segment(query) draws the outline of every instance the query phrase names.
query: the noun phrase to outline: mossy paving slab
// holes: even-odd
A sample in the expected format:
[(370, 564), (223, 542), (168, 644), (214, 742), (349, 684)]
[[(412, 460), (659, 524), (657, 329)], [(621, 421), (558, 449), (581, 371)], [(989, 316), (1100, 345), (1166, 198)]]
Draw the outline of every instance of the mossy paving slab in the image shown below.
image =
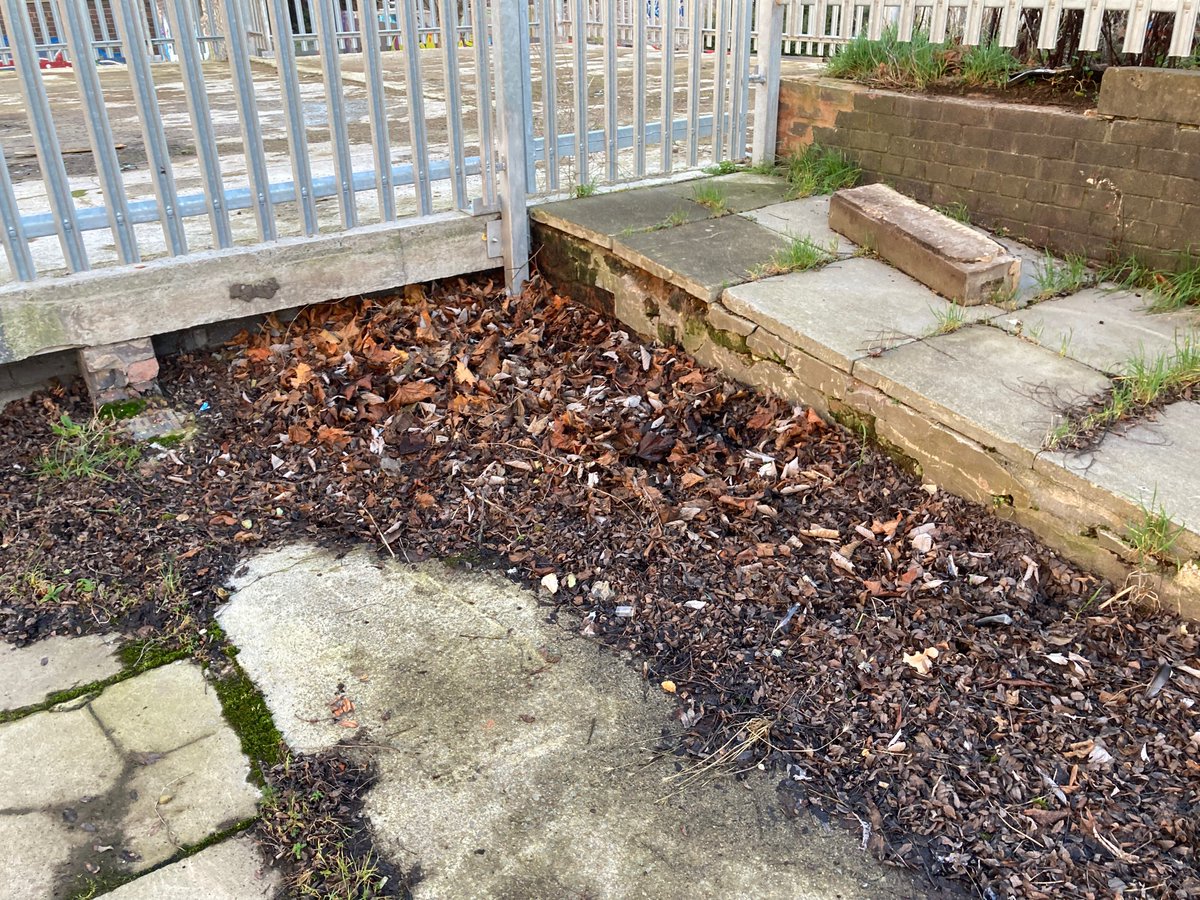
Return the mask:
[(633, 234), (613, 239), (612, 253), (627, 263), (644, 270), (708, 302), (716, 300), (725, 288), (751, 279), (755, 270), (771, 262), (775, 255), (787, 247), (788, 241), (778, 234), (740, 216), (730, 215), (654, 232)]
[(1143, 354), (1151, 360), (1160, 354), (1172, 354), (1178, 344), (1190, 337), (1194, 340), (1200, 333), (1200, 314), (1190, 309), (1166, 313), (1150, 313), (1146, 299), (1132, 292), (1104, 286), (1087, 289), (1065, 297), (1042, 302), (1019, 312), (1003, 314), (995, 318), (994, 324), (1048, 349), (1097, 369), (1114, 374), (1124, 371), (1132, 358)]
[(717, 216), (718, 212), (694, 202), (695, 187), (702, 184), (716, 185), (725, 201), (724, 212), (740, 213), (777, 203), (787, 197), (790, 187), (782, 178), (744, 173), (735, 173), (729, 175), (612, 192), (540, 205), (531, 209), (531, 215), (535, 220), (594, 243), (605, 249), (612, 249), (614, 238), (637, 232), (700, 221)]
[(744, 212), (745, 217), (787, 238), (808, 238), (824, 248), (836, 243), (839, 251), (846, 253), (855, 249), (857, 245), (844, 236), (838, 234), (828, 227), (829, 196), (814, 196), (779, 203)]
[(1062, 410), (1109, 387), (1109, 380), (1097, 371), (987, 325), (973, 325), (950, 334), (910, 343), (877, 357), (860, 360), (855, 366), (855, 377), (987, 446), (1000, 449), (1011, 459), (1031, 462)]
[[(945, 316), (956, 307), (910, 277), (879, 261), (865, 257), (837, 261), (818, 269), (791, 273), (729, 288), (722, 294), (722, 303), (730, 311), (749, 320), (823, 362), (851, 373), (855, 361), (933, 334), (942, 325), (939, 316)], [(968, 323), (1001, 312), (989, 306), (956, 309)]]
[[(109, 686), (94, 698), (83, 698), (0, 725), (0, 837), (19, 841), (0, 840), (0, 885), (21, 885), (22, 897), (36, 900), (65, 896), (94, 877), (101, 882), (127, 877), (163, 861), (256, 814), (258, 791), (248, 780), (249, 764), (233, 731), (224, 723), (216, 696), (194, 663), (176, 662)], [(40, 849), (33, 855), (21, 849), (30, 842)]]
[(0, 712), (19, 709), (45, 702), (51, 694), (76, 688), (106, 679), (121, 672), (121, 663), (117, 653), (119, 638), (115, 635), (88, 635), (80, 637), (55, 637), (21, 648), (7, 646), (0, 649)]
[(342, 684), (358, 725), (389, 752), (376, 754), (380, 779), (365, 801), (377, 848), (402, 867), (421, 867), (413, 898), (501, 897), (690, 900), (694, 897), (817, 898), (901, 898), (928, 895), (860, 850), (858, 837), (779, 813), (775, 778), (718, 776), (672, 796), (674, 766), (646, 749), (678, 715), (672, 698), (642, 680), (641, 668), (579, 635), (581, 623), (565, 610), (551, 623), (543, 599), (497, 576), (433, 565), (414, 567), (380, 562), (378, 555), (362, 549), (339, 559), (331, 552), (310, 550), (259, 556), (218, 619), (240, 650), (239, 661), (261, 687), (289, 744), (311, 752), (357, 733), (331, 723), (328, 703)]

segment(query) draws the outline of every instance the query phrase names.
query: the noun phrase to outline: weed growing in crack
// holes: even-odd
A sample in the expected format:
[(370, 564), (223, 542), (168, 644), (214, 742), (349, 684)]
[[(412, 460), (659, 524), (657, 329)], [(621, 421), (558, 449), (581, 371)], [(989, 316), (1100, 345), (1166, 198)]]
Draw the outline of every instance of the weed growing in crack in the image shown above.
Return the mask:
[(1151, 308), (1155, 311), (1178, 309), (1190, 305), (1200, 305), (1200, 256), (1196, 256), (1189, 250), (1183, 253), (1180, 266), (1173, 270), (1159, 270), (1142, 263), (1135, 257), (1131, 256), (1112, 264), (1101, 271), (1098, 277), (1103, 281), (1111, 282), (1129, 290), (1148, 290), (1152, 297)]
[(1157, 501), (1157, 490), (1148, 505), (1141, 505), (1141, 520), (1128, 525), (1126, 541), (1143, 564), (1148, 560), (1166, 564), (1171, 561), (1171, 552), (1178, 538), (1183, 531), (1183, 527), (1174, 525), (1165, 510)]
[(805, 148), (802, 152), (784, 159), (780, 169), (791, 185), (793, 197), (803, 197), (830, 194), (842, 188), (851, 187), (858, 183), (861, 176), (861, 169), (840, 151), (826, 148), (814, 143)]
[(1047, 252), (1034, 276), (1038, 289), (1036, 300), (1044, 300), (1073, 293), (1094, 282), (1094, 277), (1088, 266), (1085, 258), (1078, 255), (1070, 255), (1060, 262)]
[(593, 196), (597, 191), (597, 185), (593, 182), (587, 182), (576, 185), (573, 193), (576, 198), (583, 198)]
[(942, 310), (932, 306), (928, 307), (937, 322), (931, 331), (929, 336), (945, 335), (954, 333), (968, 324), (964, 308), (954, 303), (949, 303)]
[(67, 481), (85, 478), (113, 481), (113, 471), (129, 468), (140, 458), (138, 447), (125, 441), (113, 427), (97, 419), (81, 423), (74, 422), (66, 413), (57, 422), (50, 425), (56, 439), (54, 445), (36, 464), (36, 472), (41, 477)]
[(837, 241), (833, 241), (827, 246), (820, 245), (807, 236), (802, 236), (791, 240), (787, 246), (777, 251), (770, 262), (759, 267), (752, 273), (756, 277), (766, 277), (798, 271), (804, 271), (821, 267), (837, 259)]
[(724, 216), (727, 212), (727, 197), (722, 187), (710, 181), (700, 181), (693, 187), (693, 200), (698, 204), (708, 209), (716, 216)]

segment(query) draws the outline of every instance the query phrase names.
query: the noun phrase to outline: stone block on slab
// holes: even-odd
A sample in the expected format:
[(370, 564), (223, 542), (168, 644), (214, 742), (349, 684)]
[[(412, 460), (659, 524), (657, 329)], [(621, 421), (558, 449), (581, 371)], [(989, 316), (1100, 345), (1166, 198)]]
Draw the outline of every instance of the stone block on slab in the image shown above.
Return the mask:
[(1017, 290), (1020, 278), (1021, 262), (998, 242), (881, 184), (873, 184), (836, 192), (830, 202), (830, 227), (856, 243), (869, 248), (895, 267), (915, 278), (946, 298), (963, 305), (978, 305)]

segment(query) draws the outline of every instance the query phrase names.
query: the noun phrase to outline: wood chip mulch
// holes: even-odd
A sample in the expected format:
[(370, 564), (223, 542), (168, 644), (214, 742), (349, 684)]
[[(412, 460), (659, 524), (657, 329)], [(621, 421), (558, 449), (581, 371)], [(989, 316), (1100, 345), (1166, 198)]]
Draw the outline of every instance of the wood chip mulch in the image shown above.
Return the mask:
[[(1200, 819), (1200, 670), (1195, 629), (1170, 616), (1105, 606), (1110, 588), (1058, 558), (1025, 531), (918, 481), (814, 414), (757, 395), (696, 364), (678, 349), (644, 345), (610, 321), (537, 286), (510, 300), (485, 283), (459, 282), (424, 293), (311, 308), (290, 324), (274, 321), (219, 353), (182, 355), (164, 362), (163, 389), (174, 408), (196, 415), (198, 437), (105, 480), (51, 481), (32, 474), (60, 415), (87, 416), (76, 387), (15, 404), (1, 417), (0, 631), (18, 644), (54, 633), (119, 627), (142, 637), (205, 627), (237, 562), (268, 544), (301, 538), (342, 544), (369, 541), (402, 561), (441, 557), (499, 566), (552, 601), (581, 611), (586, 634), (644, 657), (653, 683), (675, 690), (687, 753), (702, 757), (769, 720), (737, 764), (775, 766), (785, 805), (851, 824), (877, 856), (990, 897), (1198, 897), (1197, 832)], [(186, 599), (163, 603), (163, 569), (178, 572)]]

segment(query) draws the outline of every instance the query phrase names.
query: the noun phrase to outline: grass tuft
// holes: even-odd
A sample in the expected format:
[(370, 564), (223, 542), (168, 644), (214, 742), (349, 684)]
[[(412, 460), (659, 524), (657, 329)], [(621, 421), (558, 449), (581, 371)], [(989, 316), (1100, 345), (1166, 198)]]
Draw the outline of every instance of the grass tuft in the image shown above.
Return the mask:
[(1020, 69), (1020, 63), (1008, 48), (1001, 47), (996, 41), (965, 48), (960, 64), (960, 76), (963, 84), (969, 87), (1004, 87), (1013, 73)]
[(1035, 299), (1044, 300), (1073, 293), (1093, 283), (1096, 279), (1089, 269), (1085, 258), (1078, 255), (1070, 255), (1060, 262), (1047, 252), (1034, 276), (1038, 289)]
[(784, 160), (780, 168), (791, 185), (793, 196), (800, 197), (830, 194), (842, 188), (851, 187), (858, 183), (861, 176), (861, 169), (840, 151), (823, 147), (815, 143), (806, 147), (803, 151)]
[(1141, 505), (1142, 520), (1128, 525), (1126, 541), (1142, 562), (1149, 560), (1160, 562), (1171, 562), (1171, 552), (1184, 527), (1174, 525), (1164, 509), (1157, 501), (1156, 490), (1149, 506)]
[(955, 303), (948, 303), (944, 309), (940, 309), (930, 306), (930, 311), (935, 318), (936, 323), (932, 331), (931, 336), (952, 334), (964, 327), (967, 323), (965, 311), (963, 307)]
[(915, 31), (910, 42), (900, 42), (895, 26), (885, 29), (880, 39), (872, 42), (863, 31), (831, 58), (826, 68), (826, 75), (884, 86), (923, 89), (946, 74), (948, 64), (947, 45), (930, 42), (927, 32)]
[(1113, 386), (1101, 401), (1076, 414), (1068, 413), (1046, 438), (1045, 446), (1051, 450), (1081, 446), (1088, 436), (1107, 430), (1119, 422), (1137, 417), (1164, 402), (1168, 402), (1182, 392), (1200, 383), (1200, 341), (1196, 334), (1189, 334), (1177, 343), (1173, 353), (1163, 353), (1151, 358), (1142, 353), (1127, 361), (1121, 374), (1114, 379)]
[(1149, 290), (1152, 295), (1151, 308), (1156, 311), (1166, 311), (1192, 305), (1200, 305), (1200, 256), (1195, 256), (1190, 249), (1181, 254), (1181, 264), (1173, 270), (1159, 270), (1142, 263), (1132, 256), (1114, 263), (1100, 272), (1099, 276), (1101, 280), (1115, 283), (1128, 290)]
[(766, 277), (818, 268), (831, 262), (837, 258), (837, 241), (833, 241), (827, 246), (820, 245), (807, 236), (791, 239), (789, 244), (777, 252), (770, 262), (756, 269), (753, 274), (756, 277)]
[(727, 198), (723, 189), (720, 185), (710, 181), (700, 181), (693, 187), (693, 200), (700, 205), (706, 207), (717, 216), (724, 216), (727, 211)]
[(574, 189), (574, 197), (581, 198), (590, 197), (596, 193), (598, 188), (594, 182), (587, 182), (576, 185)]
[(56, 438), (54, 445), (36, 464), (37, 475), (67, 481), (85, 478), (113, 481), (113, 471), (127, 469), (141, 457), (138, 448), (122, 439), (114, 427), (97, 419), (82, 423), (75, 423), (65, 412), (58, 421), (49, 427)]

